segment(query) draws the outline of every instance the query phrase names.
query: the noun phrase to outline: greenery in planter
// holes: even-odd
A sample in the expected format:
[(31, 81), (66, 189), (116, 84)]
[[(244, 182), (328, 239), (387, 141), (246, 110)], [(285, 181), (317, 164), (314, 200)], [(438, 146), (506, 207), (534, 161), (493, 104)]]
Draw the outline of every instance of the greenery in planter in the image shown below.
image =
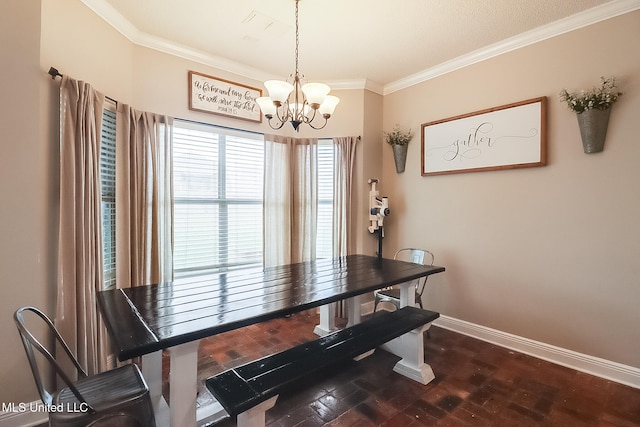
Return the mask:
[(409, 143), (413, 136), (410, 128), (408, 131), (402, 131), (397, 123), (392, 132), (388, 133), (384, 133), (385, 140), (388, 144), (392, 145), (406, 145)]
[(579, 114), (587, 110), (597, 109), (598, 110), (608, 110), (612, 105), (623, 94), (616, 90), (616, 86), (615, 77), (601, 77), (601, 87), (595, 87), (588, 91), (572, 92), (571, 93), (564, 89), (560, 92), (560, 100), (566, 102), (570, 110)]

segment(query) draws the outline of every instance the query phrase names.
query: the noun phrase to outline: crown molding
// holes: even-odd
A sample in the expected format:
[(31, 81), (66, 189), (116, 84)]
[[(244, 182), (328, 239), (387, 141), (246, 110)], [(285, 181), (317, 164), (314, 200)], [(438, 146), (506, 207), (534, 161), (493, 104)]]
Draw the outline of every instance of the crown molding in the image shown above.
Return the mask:
[(133, 43), (137, 43), (137, 40), (141, 38), (142, 33), (105, 0), (81, 0), (82, 3)]
[(140, 31), (115, 9), (105, 0), (81, 0), (83, 4), (91, 10), (130, 41), (136, 45), (144, 47), (213, 67), (235, 74), (259, 81), (267, 80), (274, 77), (261, 70), (195, 49)]
[(324, 83), (330, 86), (332, 90), (366, 90), (382, 95), (384, 88), (384, 86), (374, 81), (367, 79), (355, 79), (351, 80), (329, 81), (323, 80), (323, 84)]
[[(332, 88), (344, 90), (365, 89), (383, 95), (389, 94), (471, 65), (538, 42), (633, 11), (640, 9), (640, 0), (616, 0), (540, 27), (442, 63), (438, 65), (385, 85), (366, 79), (348, 80), (329, 83)], [(142, 32), (135, 27), (105, 0), (81, 0), (85, 5), (134, 44), (152, 49), (251, 79), (261, 81), (279, 78), (252, 67), (182, 45)]]
[(256, 68), (250, 67), (232, 60), (217, 56), (170, 41), (144, 33), (134, 43), (140, 46), (159, 51), (171, 55), (212, 67), (254, 80), (263, 81), (280, 77), (276, 77)]
[(442, 63), (436, 66), (388, 84), (384, 86), (383, 95), (389, 94), (468, 66), (503, 54), (562, 34), (572, 31), (624, 14), (640, 9), (640, 0), (616, 0), (534, 29), (494, 44), (485, 47)]

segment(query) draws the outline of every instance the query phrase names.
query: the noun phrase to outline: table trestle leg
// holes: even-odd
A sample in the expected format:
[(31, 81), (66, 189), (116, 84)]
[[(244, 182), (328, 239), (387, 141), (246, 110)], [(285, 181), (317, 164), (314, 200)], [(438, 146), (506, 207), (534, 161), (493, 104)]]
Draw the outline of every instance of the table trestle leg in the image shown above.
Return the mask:
[[(424, 362), (424, 332), (429, 329), (430, 323), (413, 330), (383, 345), (382, 348), (402, 358), (394, 367), (394, 371), (400, 374), (423, 384), (427, 384), (435, 378), (433, 371), (429, 365)], [(400, 284), (401, 291), (400, 302), (401, 307), (410, 306), (415, 306), (415, 282), (411, 281)]]
[(195, 340), (179, 345), (170, 348), (170, 389), (171, 427), (196, 426), (197, 379), (197, 364), (199, 340)]
[(314, 327), (314, 333), (319, 336), (324, 336), (335, 331), (336, 329), (335, 323), (336, 311), (336, 303), (331, 303), (319, 307), (320, 315), (320, 323)]
[(169, 424), (169, 408), (162, 395), (162, 351), (156, 351), (142, 356), (141, 370), (149, 389), (151, 400), (154, 408), (154, 412), (157, 426)]

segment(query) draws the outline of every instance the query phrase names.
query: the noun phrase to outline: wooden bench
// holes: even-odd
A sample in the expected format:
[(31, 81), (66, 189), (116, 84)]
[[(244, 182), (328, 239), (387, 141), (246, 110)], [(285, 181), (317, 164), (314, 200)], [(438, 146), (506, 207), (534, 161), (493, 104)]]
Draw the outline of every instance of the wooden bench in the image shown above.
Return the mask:
[(238, 416), (238, 427), (253, 426), (264, 426), (266, 410), (274, 406), (278, 395), (284, 387), (318, 370), (341, 361), (354, 358), (402, 335), (430, 323), (439, 317), (439, 313), (411, 307), (405, 307), (393, 312), (377, 312), (371, 319), (323, 337), (229, 370), (207, 379), (206, 386), (230, 416)]

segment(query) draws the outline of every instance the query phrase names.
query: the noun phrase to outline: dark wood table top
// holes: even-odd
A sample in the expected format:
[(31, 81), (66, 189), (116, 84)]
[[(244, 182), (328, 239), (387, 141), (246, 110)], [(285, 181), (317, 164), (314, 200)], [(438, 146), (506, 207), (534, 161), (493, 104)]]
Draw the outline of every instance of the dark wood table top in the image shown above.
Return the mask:
[(362, 255), (345, 256), (270, 268), (255, 268), (183, 278), (168, 283), (98, 292), (98, 304), (120, 361), (213, 335), (370, 292), (381, 288), (445, 271), (444, 267), (423, 265)]

